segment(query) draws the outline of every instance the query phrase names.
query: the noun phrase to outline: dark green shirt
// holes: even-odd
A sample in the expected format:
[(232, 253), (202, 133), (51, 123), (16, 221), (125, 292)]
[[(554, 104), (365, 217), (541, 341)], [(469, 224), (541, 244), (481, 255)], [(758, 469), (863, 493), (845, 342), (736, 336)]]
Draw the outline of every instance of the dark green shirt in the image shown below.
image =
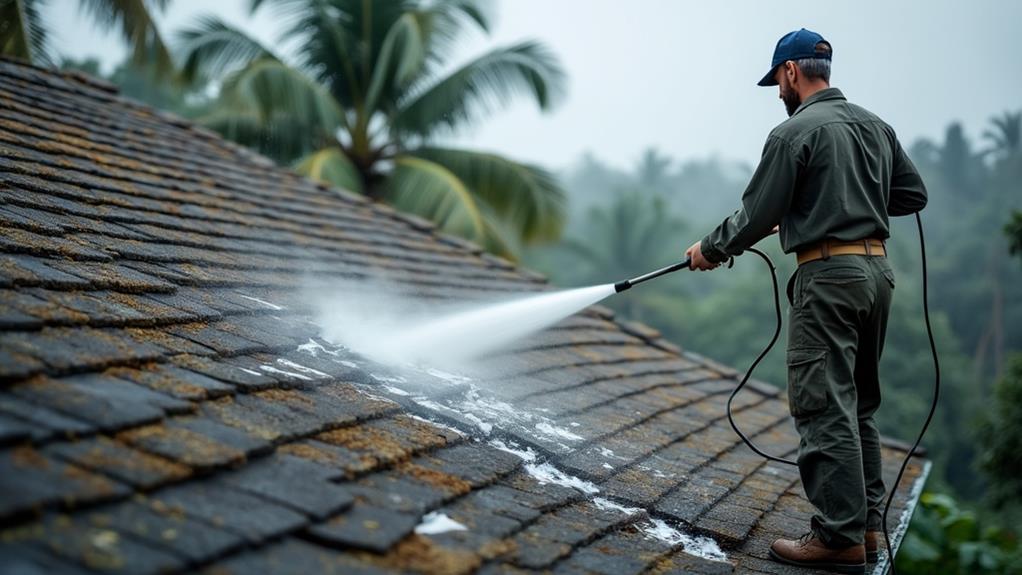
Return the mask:
[(889, 237), (889, 216), (907, 215), (923, 209), (927, 200), (926, 189), (918, 172), (903, 150), (892, 128), (871, 112), (848, 102), (837, 87), (817, 91), (802, 103), (791, 117), (772, 130), (766, 142), (760, 162), (742, 198), (742, 207), (726, 219), (701, 242), (702, 254), (710, 261), (716, 263), (741, 253), (767, 235), (778, 224), (781, 247), (785, 253), (796, 252), (826, 239), (849, 241), (870, 237), (885, 239)]

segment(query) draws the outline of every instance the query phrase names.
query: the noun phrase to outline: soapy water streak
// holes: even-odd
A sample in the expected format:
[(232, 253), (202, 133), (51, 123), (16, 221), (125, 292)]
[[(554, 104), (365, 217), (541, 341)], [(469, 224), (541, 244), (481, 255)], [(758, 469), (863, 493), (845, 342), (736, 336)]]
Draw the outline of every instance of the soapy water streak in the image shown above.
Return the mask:
[[(353, 286), (326, 296), (313, 294), (323, 338), (377, 362), (430, 375), (439, 381), (464, 385), (466, 389), (458, 396), (431, 397), (401, 388), (406, 382), (402, 376), (371, 375), (390, 394), (407, 397), (438, 415), (454, 411), (489, 437), (495, 425), (530, 429), (535, 436), (558, 442), (563, 448), (585, 439), (542, 414), (506, 403), (488, 393), (484, 384), (467, 377), (435, 369), (437, 365), (460, 372), (463, 367), (520, 339), (552, 325), (614, 293), (614, 286), (606, 285), (530, 295), (503, 301), (481, 303), (455, 310), (448, 305), (416, 301), (402, 296), (389, 296), (386, 286), (367, 285)], [(714, 539), (685, 533), (638, 508), (627, 508), (599, 496), (601, 487), (558, 468), (553, 462), (540, 460), (534, 451), (495, 438), (488, 440), (491, 446), (518, 455), (523, 461), (523, 470), (541, 484), (554, 484), (579, 491), (602, 510), (617, 512), (635, 519), (635, 528), (646, 538), (709, 560), (728, 561)], [(440, 533), (467, 528), (439, 512), (425, 516), (416, 533)], [(337, 355), (334, 351), (312, 340), (298, 349), (314, 355)], [(606, 448), (600, 454), (611, 461), (618, 456)], [(283, 366), (301, 372), (309, 367), (293, 364)], [(350, 359), (337, 361), (355, 366)]]
[(506, 301), (478, 305), (454, 311), (450, 309), (427, 308), (420, 302), (417, 308), (411, 308), (407, 302), (371, 293), (344, 297), (319, 298), (320, 321), (324, 337), (382, 363), (395, 364), (461, 365), (505, 348), (513, 342), (556, 323), (614, 293), (613, 284), (596, 286), (530, 295)]

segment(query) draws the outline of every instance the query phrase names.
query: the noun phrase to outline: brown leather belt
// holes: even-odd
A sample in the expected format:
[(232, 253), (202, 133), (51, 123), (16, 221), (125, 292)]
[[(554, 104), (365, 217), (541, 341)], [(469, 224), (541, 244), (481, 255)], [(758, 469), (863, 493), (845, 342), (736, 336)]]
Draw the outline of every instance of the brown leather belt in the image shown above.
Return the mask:
[(827, 259), (832, 256), (839, 255), (852, 255), (885, 256), (886, 252), (884, 242), (878, 239), (871, 238), (855, 241), (840, 241), (830, 240), (824, 241), (810, 248), (797, 252), (798, 265), (821, 259)]

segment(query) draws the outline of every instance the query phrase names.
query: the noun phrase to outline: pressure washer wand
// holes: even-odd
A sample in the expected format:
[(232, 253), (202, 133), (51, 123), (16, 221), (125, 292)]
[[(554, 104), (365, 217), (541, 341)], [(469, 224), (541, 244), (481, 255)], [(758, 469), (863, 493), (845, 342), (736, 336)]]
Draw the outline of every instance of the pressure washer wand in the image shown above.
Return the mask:
[(691, 263), (691, 258), (686, 258), (685, 260), (663, 268), (645, 274), (632, 279), (621, 281), (614, 284), (615, 292), (619, 293), (628, 289), (634, 285), (640, 283), (683, 269), (690, 269)]

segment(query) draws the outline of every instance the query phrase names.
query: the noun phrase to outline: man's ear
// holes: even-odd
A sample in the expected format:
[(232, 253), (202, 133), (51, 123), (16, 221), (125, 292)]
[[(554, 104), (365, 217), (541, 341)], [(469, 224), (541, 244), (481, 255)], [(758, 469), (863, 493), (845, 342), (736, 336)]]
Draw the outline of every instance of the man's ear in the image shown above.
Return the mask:
[(788, 79), (789, 84), (794, 86), (799, 78), (799, 73), (800, 71), (795, 63), (795, 62), (789, 60), (784, 63), (785, 74)]

